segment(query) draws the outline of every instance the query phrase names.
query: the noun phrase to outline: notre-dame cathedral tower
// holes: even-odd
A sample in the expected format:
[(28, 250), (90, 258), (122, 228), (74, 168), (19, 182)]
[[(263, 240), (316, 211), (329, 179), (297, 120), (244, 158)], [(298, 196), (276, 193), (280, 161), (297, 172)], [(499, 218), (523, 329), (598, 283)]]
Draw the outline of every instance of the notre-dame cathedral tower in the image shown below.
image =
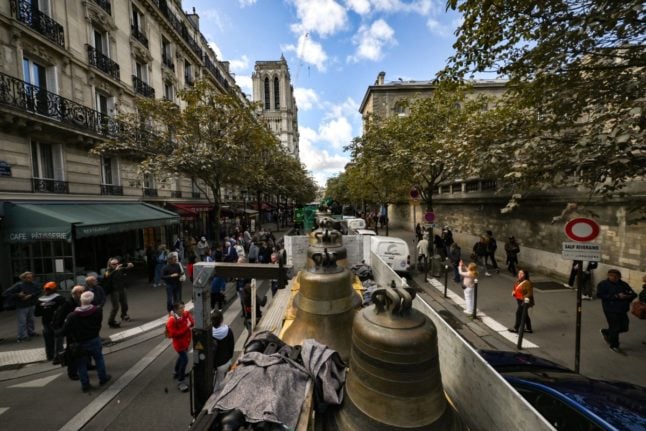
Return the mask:
[(294, 96), (288, 67), (285, 59), (282, 55), (279, 61), (256, 61), (252, 77), (253, 85), (253, 101), (262, 103), (262, 116), (287, 151), (296, 158), (299, 159), (299, 138), (297, 108)]

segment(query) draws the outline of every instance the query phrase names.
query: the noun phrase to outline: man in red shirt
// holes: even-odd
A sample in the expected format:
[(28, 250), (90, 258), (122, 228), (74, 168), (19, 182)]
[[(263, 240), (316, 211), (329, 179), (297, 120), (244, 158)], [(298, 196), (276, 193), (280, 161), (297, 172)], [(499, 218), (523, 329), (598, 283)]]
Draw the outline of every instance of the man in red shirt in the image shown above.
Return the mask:
[(188, 362), (188, 352), (191, 342), (191, 330), (194, 325), (194, 320), (191, 314), (185, 310), (185, 304), (181, 301), (173, 303), (173, 309), (170, 313), (166, 326), (166, 333), (167, 337), (172, 339), (173, 347), (179, 355), (174, 368), (173, 378), (178, 381), (178, 389), (183, 392), (187, 392), (189, 388), (186, 382), (186, 369)]

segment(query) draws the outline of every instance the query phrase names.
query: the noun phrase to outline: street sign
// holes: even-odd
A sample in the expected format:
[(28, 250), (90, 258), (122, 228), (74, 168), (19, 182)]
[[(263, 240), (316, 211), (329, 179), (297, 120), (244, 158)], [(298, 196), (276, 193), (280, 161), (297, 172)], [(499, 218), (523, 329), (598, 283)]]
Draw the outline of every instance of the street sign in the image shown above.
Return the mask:
[(594, 261), (601, 261), (601, 245), (594, 243), (566, 242), (562, 242), (562, 257), (567, 260)]
[(410, 198), (414, 200), (418, 200), (420, 199), (420, 195), (419, 191), (416, 187), (412, 187), (410, 191)]
[(594, 240), (600, 234), (600, 227), (596, 221), (588, 218), (576, 218), (571, 220), (566, 224), (564, 229), (565, 233), (571, 240), (581, 242), (586, 242)]
[(431, 211), (427, 211), (424, 216), (424, 220), (429, 223), (431, 223), (435, 221), (435, 213)]

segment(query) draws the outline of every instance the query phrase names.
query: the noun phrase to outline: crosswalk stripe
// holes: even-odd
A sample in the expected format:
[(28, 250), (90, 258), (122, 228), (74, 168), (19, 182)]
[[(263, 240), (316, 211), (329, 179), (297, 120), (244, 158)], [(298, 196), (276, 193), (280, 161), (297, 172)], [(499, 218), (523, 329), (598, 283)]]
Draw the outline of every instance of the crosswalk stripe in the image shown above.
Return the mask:
[(33, 380), (28, 381), (10, 386), (7, 388), (40, 388), (45, 386), (54, 380), (63, 373), (59, 373), (54, 375), (48, 376)]

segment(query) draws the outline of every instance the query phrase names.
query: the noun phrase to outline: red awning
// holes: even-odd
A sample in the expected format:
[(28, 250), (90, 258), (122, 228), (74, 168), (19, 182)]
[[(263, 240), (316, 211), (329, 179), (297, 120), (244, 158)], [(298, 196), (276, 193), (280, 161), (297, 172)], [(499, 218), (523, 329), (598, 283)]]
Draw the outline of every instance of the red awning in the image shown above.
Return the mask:
[[(260, 209), (262, 211), (271, 211), (273, 208), (274, 207), (270, 204), (266, 202), (261, 202)], [(250, 205), (250, 207), (257, 210), (258, 208), (258, 206), (256, 202), (252, 202)]]
[(199, 214), (203, 212), (207, 212), (213, 209), (213, 205), (209, 204), (199, 203), (167, 203), (167, 206), (172, 210), (179, 214), (183, 220), (188, 220), (197, 218)]

